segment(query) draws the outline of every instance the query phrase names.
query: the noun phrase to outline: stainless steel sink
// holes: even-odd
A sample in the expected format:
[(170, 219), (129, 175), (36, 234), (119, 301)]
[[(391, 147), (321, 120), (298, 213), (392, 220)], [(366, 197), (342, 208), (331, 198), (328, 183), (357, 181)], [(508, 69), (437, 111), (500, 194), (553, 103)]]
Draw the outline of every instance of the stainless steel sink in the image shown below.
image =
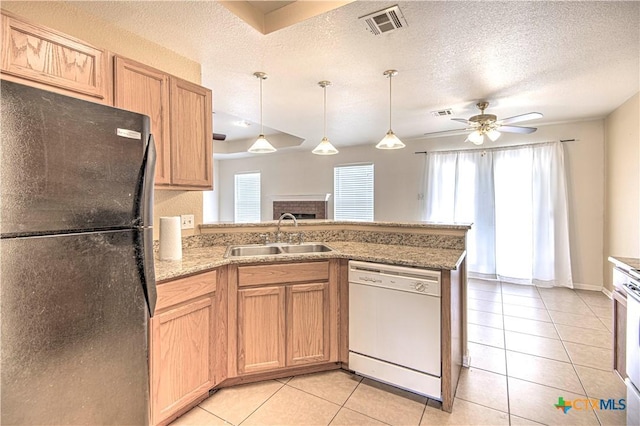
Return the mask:
[(260, 245), (247, 245), (229, 246), (224, 257), (235, 257), (258, 256), (272, 255), (291, 254), (320, 253), (333, 251), (334, 250), (322, 243), (305, 243), (301, 244), (282, 244)]
[(324, 244), (316, 243), (305, 243), (307, 244), (293, 245), (286, 245), (282, 246), (283, 252), (291, 254), (311, 253), (326, 252), (332, 251), (332, 249)]
[(246, 246), (241, 246), (229, 247), (225, 256), (226, 257), (252, 256), (269, 255), (274, 255), (279, 254), (283, 251), (277, 246), (267, 246), (250, 245)]

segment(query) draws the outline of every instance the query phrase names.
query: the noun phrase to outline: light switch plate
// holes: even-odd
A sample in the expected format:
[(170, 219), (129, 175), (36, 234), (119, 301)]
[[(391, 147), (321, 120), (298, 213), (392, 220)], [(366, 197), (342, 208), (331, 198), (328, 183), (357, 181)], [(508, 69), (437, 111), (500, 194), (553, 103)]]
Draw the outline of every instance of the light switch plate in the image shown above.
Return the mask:
[(181, 229), (193, 229), (194, 227), (194, 215), (181, 215)]

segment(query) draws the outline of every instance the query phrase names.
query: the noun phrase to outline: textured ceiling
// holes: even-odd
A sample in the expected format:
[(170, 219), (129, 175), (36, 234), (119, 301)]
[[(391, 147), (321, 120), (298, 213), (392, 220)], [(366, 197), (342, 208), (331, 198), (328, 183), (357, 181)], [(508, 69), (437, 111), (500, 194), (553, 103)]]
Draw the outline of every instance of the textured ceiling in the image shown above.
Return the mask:
[(247, 1), (250, 5), (256, 8), (264, 14), (267, 14), (274, 11), (293, 3), (293, 1)]
[[(544, 113), (544, 118), (523, 126), (604, 117), (639, 90), (640, 2), (547, 2), (411, 1), (398, 3), (408, 26), (377, 37), (368, 32), (358, 18), (397, 3), (358, 1), (267, 35), (261, 34), (216, 2), (205, 1), (173, 2), (169, 1), (107, 2), (73, 2), (71, 4), (181, 54), (202, 64), (202, 84), (214, 90), (214, 110), (259, 123), (258, 82), (252, 74), (255, 70), (268, 72), (270, 78), (264, 82), (264, 125), (306, 139), (301, 148), (311, 150), (322, 137), (322, 91), (316, 83), (324, 79), (334, 83), (328, 89), (328, 136), (337, 147), (378, 142), (388, 129), (388, 80), (381, 74), (392, 67), (400, 72), (393, 80), (394, 132), (403, 140), (421, 137), (424, 133), (462, 127), (447, 118), (432, 118), (430, 111), (452, 107), (455, 117), (468, 117), (476, 113), (475, 102), (485, 99), (492, 102), (487, 112), (506, 117), (533, 111)], [(214, 126), (214, 132), (233, 132)]]

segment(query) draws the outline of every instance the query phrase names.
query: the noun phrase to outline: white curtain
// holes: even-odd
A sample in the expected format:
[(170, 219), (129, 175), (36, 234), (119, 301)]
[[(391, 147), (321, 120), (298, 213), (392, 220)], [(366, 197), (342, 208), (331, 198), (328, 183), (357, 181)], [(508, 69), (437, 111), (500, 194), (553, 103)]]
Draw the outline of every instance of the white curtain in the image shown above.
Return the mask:
[(434, 153), (427, 154), (425, 165), (425, 200), (423, 220), (439, 222), (470, 222), (474, 224), (468, 235), (468, 269), (472, 275), (511, 282), (544, 286), (572, 286), (569, 246), (567, 197), (562, 144), (558, 142), (498, 149)]

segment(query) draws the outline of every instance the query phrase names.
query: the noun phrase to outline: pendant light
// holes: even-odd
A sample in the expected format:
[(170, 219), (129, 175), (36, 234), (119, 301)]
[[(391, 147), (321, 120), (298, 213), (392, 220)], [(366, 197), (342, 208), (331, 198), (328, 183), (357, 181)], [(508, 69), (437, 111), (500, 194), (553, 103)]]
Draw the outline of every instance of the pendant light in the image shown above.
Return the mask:
[(392, 98), (392, 84), (391, 82), (392, 78), (398, 74), (397, 70), (387, 70), (382, 74), (389, 78), (389, 129), (385, 136), (376, 146), (376, 148), (381, 149), (400, 149), (405, 147), (405, 144), (396, 136), (392, 130), (391, 124), (392, 118), (391, 114), (392, 110), (391, 104)]
[(262, 81), (267, 79), (267, 74), (263, 72), (255, 72), (253, 75), (260, 80), (260, 133), (257, 139), (253, 144), (248, 150), (248, 152), (253, 153), (271, 153), (276, 151), (276, 148), (272, 146), (264, 136), (263, 125), (263, 108)]
[(334, 147), (326, 136), (326, 116), (327, 118), (326, 107), (327, 104), (326, 99), (326, 87), (332, 84), (330, 81), (321, 81), (317, 84), (323, 88), (324, 94), (324, 130), (323, 137), (321, 141), (312, 152), (313, 154), (320, 155), (333, 155), (338, 153), (338, 150)]

